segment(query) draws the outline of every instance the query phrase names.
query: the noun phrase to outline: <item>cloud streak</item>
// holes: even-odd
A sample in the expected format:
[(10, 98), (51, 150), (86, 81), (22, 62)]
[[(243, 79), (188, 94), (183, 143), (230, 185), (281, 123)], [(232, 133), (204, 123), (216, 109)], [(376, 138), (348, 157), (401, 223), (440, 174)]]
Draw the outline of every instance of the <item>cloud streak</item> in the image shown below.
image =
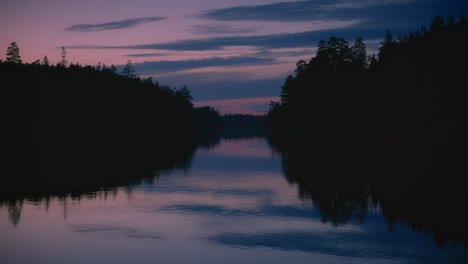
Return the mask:
[(194, 25), (190, 31), (194, 32), (196, 34), (232, 34), (253, 33), (259, 30), (257, 29), (259, 28), (251, 27), (234, 27), (230, 25), (219, 25), (221, 24), (215, 25), (204, 24), (202, 25)]
[(141, 74), (162, 73), (187, 70), (200, 68), (211, 67), (224, 67), (229, 66), (252, 65), (270, 65), (276, 63), (275, 59), (271, 58), (264, 58), (248, 56), (238, 56), (236, 57), (229, 57), (227, 58), (215, 57), (200, 59), (183, 60), (173, 61), (147, 61), (139, 63), (135, 63), (135, 67)]
[(230, 22), (246, 21), (283, 22), (305, 22), (339, 20), (360, 20), (365, 21), (362, 26), (369, 29), (378, 28), (382, 31), (388, 29), (402, 31), (414, 30), (424, 24), (431, 19), (431, 16), (439, 15), (446, 16), (456, 14), (467, 10), (468, 6), (465, 1), (457, 0), (434, 0), (430, 1), (426, 0), (322, 0), (306, 1), (283, 2), (263, 5), (245, 6), (237, 6), (225, 8), (205, 10), (197, 15), (198, 18), (217, 21)]
[(163, 53), (141, 53), (139, 54), (128, 54), (124, 56), (129, 57), (137, 57), (135, 58), (142, 57), (159, 57), (167, 55)]
[(69, 27), (65, 28), (66, 31), (81, 32), (89, 32), (98, 31), (113, 30), (126, 28), (133, 27), (143, 24), (166, 19), (165, 17), (141, 17), (139, 18), (134, 18), (117, 21), (95, 24), (76, 24)]
[(192, 39), (163, 43), (119, 46), (87, 46), (77, 45), (67, 46), (67, 48), (76, 49), (129, 49), (152, 50), (192, 51), (197, 51), (220, 50), (225, 47), (244, 46), (250, 46), (264, 48), (282, 48), (315, 47), (320, 39), (327, 39), (331, 36), (339, 36), (348, 39), (355, 39), (358, 35), (367, 38), (373, 38), (382, 37), (384, 33), (381, 29), (362, 29), (358, 27), (353, 27), (360, 23), (359, 19), (354, 21), (349, 21), (338, 29), (308, 31), (296, 33), (277, 34), (249, 36), (236, 36), (216, 37), (200, 39)]
[(318, 0), (316, 1), (307, 1), (285, 2), (253, 6), (240, 6), (218, 9), (207, 10), (198, 15), (199, 18), (221, 21), (239, 21), (243, 20), (256, 21), (283, 21), (287, 22), (310, 21), (321, 19), (330, 19), (330, 17), (348, 17), (348, 10), (353, 10), (354, 13), (357, 9), (367, 9), (375, 7), (382, 7), (405, 4), (415, 1), (413, 0), (353, 0), (349, 1), (339, 0), (332, 1), (328, 0)]

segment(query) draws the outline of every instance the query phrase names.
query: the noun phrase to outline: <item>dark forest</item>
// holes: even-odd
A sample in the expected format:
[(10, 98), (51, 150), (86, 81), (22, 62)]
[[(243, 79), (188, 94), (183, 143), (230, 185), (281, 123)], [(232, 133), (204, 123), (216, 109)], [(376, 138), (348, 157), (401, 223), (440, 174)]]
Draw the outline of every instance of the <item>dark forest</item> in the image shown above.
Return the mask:
[(299, 197), (313, 200), (321, 209), (322, 221), (338, 225), (346, 223), (354, 216), (365, 222), (370, 198), (374, 204), (380, 204), (390, 227), (401, 221), (417, 230), (433, 232), (438, 245), (445, 245), (448, 239), (467, 241), (468, 233), (464, 223), (468, 221), (467, 212), (460, 212), (459, 207), (468, 201), (464, 188), (466, 180), (467, 115), (466, 64), (468, 60), (468, 24), (465, 18), (458, 19), (435, 17), (430, 26), (395, 37), (388, 31), (377, 55), (367, 56), (364, 43), (359, 37), (352, 46), (342, 38), (332, 37), (319, 43), (316, 56), (307, 62), (302, 60), (298, 62), (294, 77), (289, 75), (281, 89), (281, 103), (272, 102), (268, 117), (268, 124), (273, 131), (269, 137), (269, 142), (283, 157), (283, 170), (289, 182), (299, 184)]

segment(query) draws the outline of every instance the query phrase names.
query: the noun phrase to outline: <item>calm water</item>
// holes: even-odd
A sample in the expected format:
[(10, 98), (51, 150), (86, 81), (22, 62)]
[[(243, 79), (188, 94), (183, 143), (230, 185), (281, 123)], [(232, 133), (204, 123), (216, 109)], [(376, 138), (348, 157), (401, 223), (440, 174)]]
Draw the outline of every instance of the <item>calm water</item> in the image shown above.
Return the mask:
[(281, 157), (273, 152), (265, 139), (223, 140), (213, 149), (197, 149), (189, 169), (162, 172), (153, 180), (134, 186), (120, 187), (110, 190), (84, 194), (79, 198), (51, 198), (47, 200), (18, 202), (0, 207), (0, 263), (6, 264), (13, 263), (468, 263), (468, 252), (462, 245), (450, 243), (441, 249), (435, 244), (431, 235), (413, 231), (408, 226), (396, 224), (391, 231), (378, 206), (370, 203), (365, 221), (361, 223), (355, 216), (345, 224), (332, 224), (322, 221), (320, 212), (311, 199), (299, 199), (297, 184), (289, 184), (283, 173)]

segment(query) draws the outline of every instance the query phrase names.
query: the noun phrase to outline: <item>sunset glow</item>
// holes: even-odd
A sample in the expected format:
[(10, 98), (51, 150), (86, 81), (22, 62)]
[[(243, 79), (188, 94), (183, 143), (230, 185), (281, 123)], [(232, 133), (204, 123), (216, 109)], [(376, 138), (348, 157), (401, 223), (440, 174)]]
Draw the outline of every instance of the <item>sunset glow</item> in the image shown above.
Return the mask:
[[(376, 50), (387, 28), (397, 33), (416, 29), (425, 24), (435, 15), (461, 15), (468, 9), (466, 1), (454, 0), (424, 0), (365, 1), (361, 0), (345, 1), (289, 1), (261, 0), (215, 1), (209, 0), (188, 2), (180, 0), (166, 1), (68, 1), (26, 1), (3, 1), (0, 5), (0, 49), (4, 51), (11, 42), (16, 41), (19, 45), (23, 61), (29, 63), (47, 56), (52, 63), (58, 63), (60, 59), (60, 47), (66, 47), (68, 63), (116, 65), (119, 70), (130, 59), (141, 77), (152, 77), (159, 82), (177, 88), (187, 84), (197, 104), (209, 100), (223, 112), (262, 113), (267, 112), (269, 100), (243, 103), (229, 99), (269, 97), (277, 95), (284, 79), (294, 71), (295, 62), (301, 59), (308, 60), (314, 56), (318, 41), (333, 35), (344, 37), (351, 42), (358, 36), (362, 36), (372, 52)], [(1, 52), (0, 58), (5, 60), (5, 53)]]
[(279, 97), (259, 97), (261, 98), (255, 97), (257, 98), (248, 98), (234, 99), (218, 100), (196, 101), (194, 106), (209, 106), (213, 107), (219, 111), (225, 113), (230, 113), (228, 114), (237, 113), (243, 114), (260, 115), (265, 113), (263, 111), (264, 105), (268, 105), (272, 101), (276, 102), (279, 101)]

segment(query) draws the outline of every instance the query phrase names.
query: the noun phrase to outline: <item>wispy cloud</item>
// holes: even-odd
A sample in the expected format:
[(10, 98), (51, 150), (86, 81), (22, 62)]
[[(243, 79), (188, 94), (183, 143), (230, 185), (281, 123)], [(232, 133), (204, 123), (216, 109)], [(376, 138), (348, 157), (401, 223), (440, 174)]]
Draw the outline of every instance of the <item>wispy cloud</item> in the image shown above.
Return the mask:
[(135, 68), (142, 74), (149, 74), (170, 72), (188, 70), (200, 68), (211, 67), (224, 67), (229, 66), (252, 65), (270, 65), (276, 63), (275, 59), (271, 58), (264, 58), (249, 56), (238, 56), (234, 57), (226, 57), (228, 58), (215, 57), (199, 59), (182, 60), (172, 61), (147, 61), (139, 63), (135, 63)]
[(285, 2), (253, 6), (239, 6), (227, 8), (207, 10), (198, 15), (199, 18), (223, 21), (238, 21), (243, 20), (266, 21), (309, 21), (326, 18), (347, 17), (348, 13), (342, 13), (347, 9), (351, 9), (355, 11), (357, 9), (366, 9), (374, 7), (380, 7), (385, 6), (406, 4), (415, 0), (337, 0), (333, 1), (327, 0), (317, 0), (315, 1), (307, 1)]
[(362, 26), (368, 28), (378, 28), (382, 31), (389, 30), (403, 32), (416, 29), (429, 22), (432, 16), (439, 15), (447, 16), (455, 14), (462, 14), (468, 10), (468, 5), (466, 1), (458, 0), (340, 0), (301, 0), (303, 1), (283, 2), (261, 5), (235, 6), (226, 8), (212, 9), (203, 11), (197, 15), (198, 18), (225, 22), (242, 21), (285, 22), (304, 22), (338, 20), (354, 20), (359, 19), (366, 22)]
[(283, 2), (265, 5), (249, 6), (239, 6), (227, 8), (207, 10), (198, 15), (198, 18), (222, 21), (238, 21), (243, 20), (266, 21), (306, 21), (316, 18), (310, 18), (310, 14), (319, 11), (317, 9), (318, 5), (311, 1), (299, 1), (297, 2)]
[(117, 21), (108, 22), (104, 23), (92, 24), (78, 24), (65, 28), (66, 31), (87, 32), (100, 31), (109, 30), (113, 30), (126, 28), (138, 26), (138, 25), (166, 19), (165, 17), (142, 17), (138, 18), (134, 18)]
[(237, 34), (248, 33), (252, 33), (256, 32), (259, 28), (251, 27), (235, 27), (231, 25), (220, 25), (222, 24), (214, 25), (208, 24), (205, 24), (201, 25), (195, 25), (189, 30), (197, 34)]
[(184, 51), (193, 51), (220, 50), (225, 47), (234, 46), (249, 46), (265, 48), (286, 48), (309, 47), (315, 47), (320, 39), (327, 39), (331, 36), (335, 35), (349, 39), (355, 39), (358, 35), (367, 38), (375, 38), (383, 36), (384, 32), (380, 29), (365, 29), (357, 27), (352, 27), (360, 24), (359, 19), (341, 24), (341, 27), (337, 29), (308, 31), (296, 33), (247, 36), (236, 36), (216, 37), (200, 39), (192, 39), (163, 43), (119, 46), (94, 46), (72, 45), (66, 47), (72, 49), (136, 49)]
[(330, 10), (339, 9), (362, 9), (383, 6), (398, 5), (412, 3), (410, 2), (415, 2), (415, 0), (350, 0), (337, 0), (335, 1), (327, 1), (327, 3), (321, 5), (321, 8)]
[(161, 53), (141, 53), (137, 54), (130, 54), (124, 55), (127, 57), (157, 57), (164, 56), (167, 54)]

